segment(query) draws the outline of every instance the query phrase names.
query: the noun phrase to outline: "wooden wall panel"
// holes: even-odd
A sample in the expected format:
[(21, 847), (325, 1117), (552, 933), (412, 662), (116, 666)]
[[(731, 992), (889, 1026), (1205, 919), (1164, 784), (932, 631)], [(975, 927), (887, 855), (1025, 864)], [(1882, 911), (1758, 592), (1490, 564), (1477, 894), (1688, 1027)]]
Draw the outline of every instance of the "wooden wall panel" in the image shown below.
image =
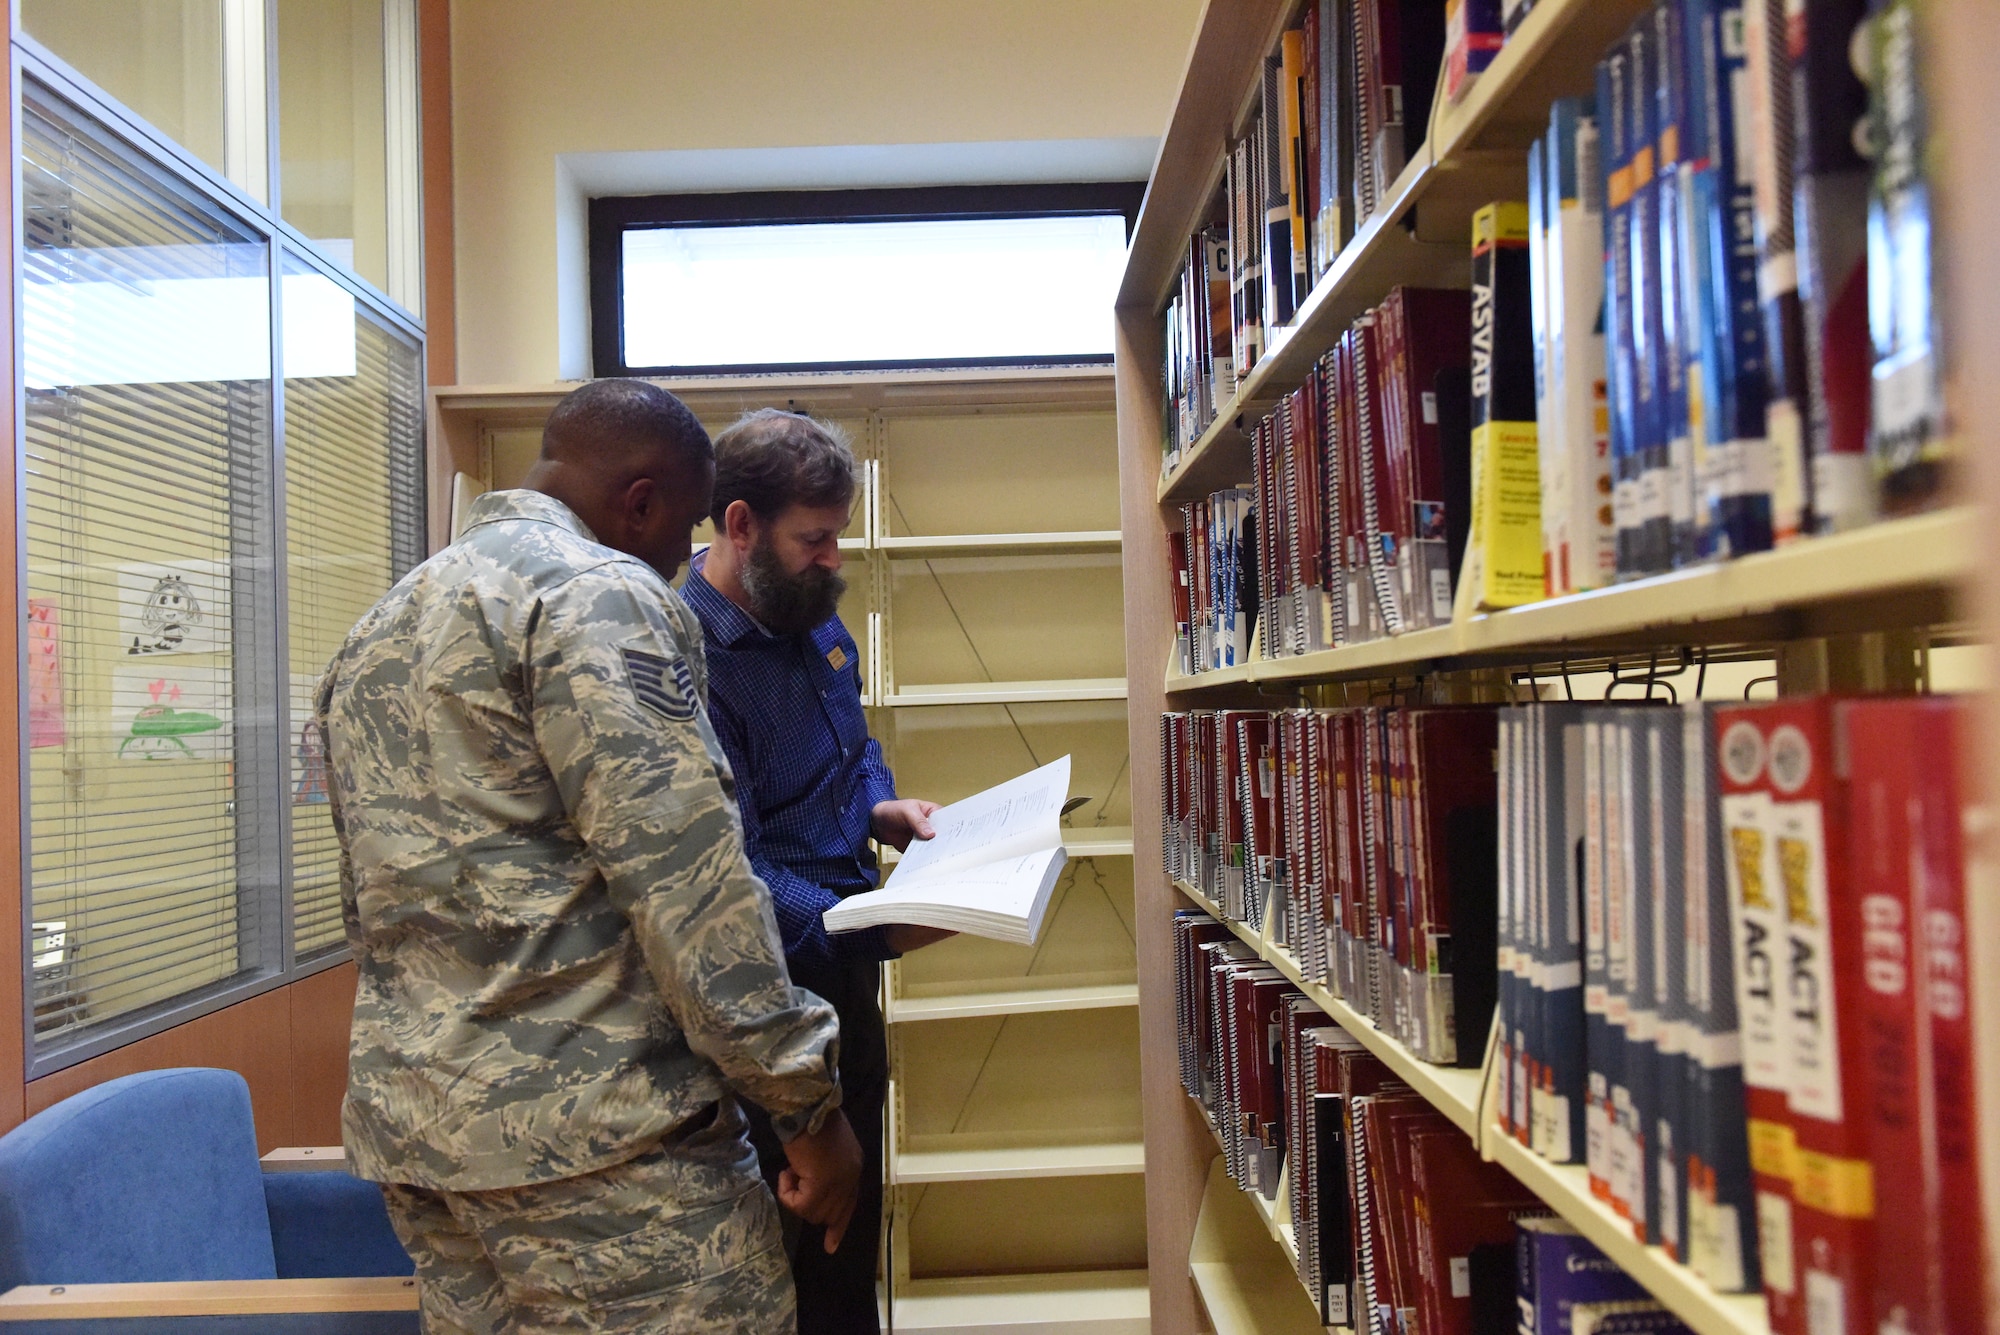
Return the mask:
[(294, 1097), (298, 1074), (291, 1054), (291, 987), (273, 990), (26, 1084), (26, 1111), (32, 1115), (72, 1095), (119, 1076), (152, 1069), (188, 1066), (222, 1067), (240, 1072), (249, 1084), (257, 1128), (259, 1154), (294, 1142)]
[(340, 1110), (347, 1079), (350, 1026), (356, 988), (356, 970), (351, 961), (322, 971), (289, 987), (291, 1059), (294, 1076), (292, 1143), (303, 1145), (332, 1145), (340, 1143)]
[(419, 36), (424, 277), (427, 377), (432, 385), (457, 383), (454, 187), (450, 0), (419, 0)]

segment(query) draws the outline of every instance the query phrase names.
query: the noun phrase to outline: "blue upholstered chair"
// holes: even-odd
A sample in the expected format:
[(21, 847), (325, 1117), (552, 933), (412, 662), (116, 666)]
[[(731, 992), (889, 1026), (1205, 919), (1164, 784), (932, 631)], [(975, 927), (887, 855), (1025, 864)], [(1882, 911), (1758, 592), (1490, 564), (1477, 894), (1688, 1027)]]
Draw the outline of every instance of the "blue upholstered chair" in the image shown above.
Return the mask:
[(378, 1188), (340, 1171), (264, 1172), (258, 1158), (248, 1087), (234, 1071), (172, 1068), (127, 1076), (87, 1090), (35, 1116), (0, 1138), (0, 1287), (0, 1335), (165, 1332), (269, 1332), (273, 1335), (413, 1335), (417, 1327), (413, 1265), (392, 1231)]

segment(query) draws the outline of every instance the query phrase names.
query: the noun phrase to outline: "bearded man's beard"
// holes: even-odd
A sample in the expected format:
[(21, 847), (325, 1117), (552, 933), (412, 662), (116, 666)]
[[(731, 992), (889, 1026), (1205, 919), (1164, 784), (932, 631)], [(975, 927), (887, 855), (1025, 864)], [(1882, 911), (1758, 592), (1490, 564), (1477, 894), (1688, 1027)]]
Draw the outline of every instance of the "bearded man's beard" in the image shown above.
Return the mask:
[(795, 575), (786, 571), (768, 537), (759, 541), (749, 555), (739, 577), (756, 621), (779, 635), (801, 634), (813, 630), (833, 616), (847, 585), (843, 576), (814, 563)]

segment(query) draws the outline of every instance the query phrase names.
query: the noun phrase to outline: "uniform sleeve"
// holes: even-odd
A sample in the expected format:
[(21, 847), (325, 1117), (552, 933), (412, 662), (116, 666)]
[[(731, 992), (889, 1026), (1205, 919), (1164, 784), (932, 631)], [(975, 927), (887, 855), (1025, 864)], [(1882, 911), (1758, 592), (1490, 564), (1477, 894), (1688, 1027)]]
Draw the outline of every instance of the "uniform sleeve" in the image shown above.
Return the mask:
[[(739, 788), (738, 802), (745, 847), (753, 869), (770, 889), (785, 957), (792, 969), (813, 977), (811, 970), (829, 968), (838, 960), (880, 962), (898, 957), (888, 946), (886, 929), (878, 927), (834, 936), (825, 931), (822, 914), (840, 902), (838, 894), (765, 856), (762, 822), (755, 800)], [(749, 749), (742, 721), (723, 701), (712, 699), (708, 716), (733, 773), (749, 774)], [(867, 748), (879, 759), (879, 748), (871, 737)]]
[(702, 709), (695, 671), (699, 650), (682, 639), (663, 590), (647, 587), (636, 573), (613, 567), (580, 577), (545, 597), (528, 656), (535, 735), (571, 818), (605, 879), (611, 900), (631, 921), (649, 972), (693, 1050), (713, 1061), (732, 1088), (769, 1112), (781, 1138), (816, 1128), (838, 1104), (836, 1019), (828, 1004), (792, 984), (783, 962), (769, 895), (745, 857), (728, 767)]

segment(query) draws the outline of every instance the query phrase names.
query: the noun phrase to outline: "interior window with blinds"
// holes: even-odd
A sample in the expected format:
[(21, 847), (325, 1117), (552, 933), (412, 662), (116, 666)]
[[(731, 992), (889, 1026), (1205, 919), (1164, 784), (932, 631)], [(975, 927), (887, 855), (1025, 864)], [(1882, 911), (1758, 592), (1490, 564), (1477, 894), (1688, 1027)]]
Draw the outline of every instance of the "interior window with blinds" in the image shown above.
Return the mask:
[(295, 952), (304, 959), (344, 946), (338, 878), (338, 850), (327, 801), (324, 755), (311, 714), (317, 680), (355, 622), (401, 575), (422, 559), (422, 374), (417, 347), (363, 312), (347, 291), (288, 254), (282, 279), (286, 536), (289, 627), (292, 871)]
[(81, 109), (27, 78), (22, 101), (23, 354), (26, 387), (25, 530), (29, 800), (26, 821), (35, 1070), (53, 1069), (264, 985), (345, 946), (323, 750), (310, 723), (315, 682), (356, 619), (425, 553), (421, 342), (306, 256), (287, 251)]
[(277, 681), (269, 245), (76, 109), (30, 83), (23, 92), (21, 166), (28, 665), (30, 942), (36, 1054), (82, 1041), (179, 998), (284, 967), (279, 887)]

